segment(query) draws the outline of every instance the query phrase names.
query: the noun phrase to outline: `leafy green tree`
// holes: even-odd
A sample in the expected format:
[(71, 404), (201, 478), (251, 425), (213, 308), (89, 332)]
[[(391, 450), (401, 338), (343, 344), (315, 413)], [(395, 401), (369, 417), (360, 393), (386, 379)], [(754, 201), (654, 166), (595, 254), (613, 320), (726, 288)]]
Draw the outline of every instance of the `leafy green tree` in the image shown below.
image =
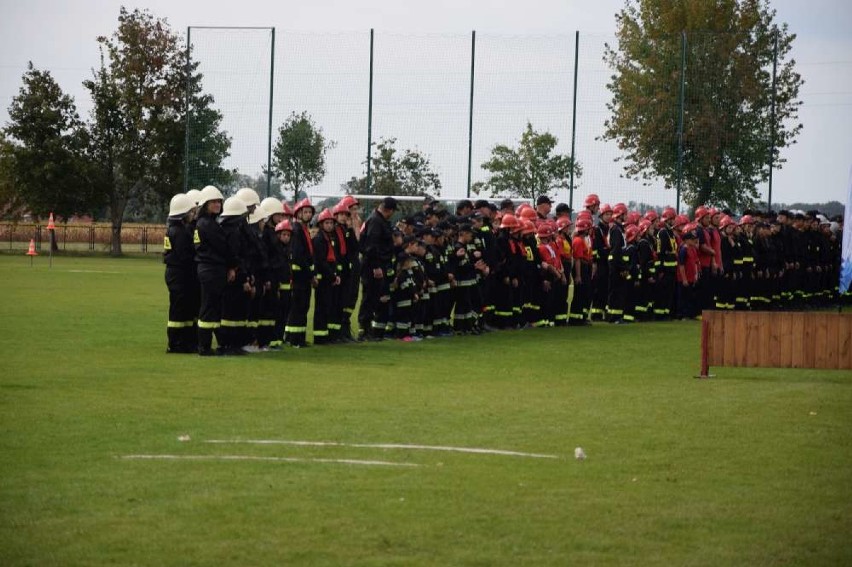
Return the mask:
[(570, 156), (553, 153), (559, 140), (549, 132), (537, 133), (528, 121), (526, 130), (522, 133), (517, 149), (500, 144), (491, 149), (491, 158), (480, 166), (491, 174), (484, 183), (476, 183), (472, 189), (477, 192), (489, 191), (492, 196), (512, 196), (535, 200), (540, 196), (549, 194), (558, 189), (568, 187), (572, 168), (576, 179), (582, 175), (582, 169), (579, 163), (574, 164)]
[[(201, 76), (197, 71), (198, 62), (187, 65), (185, 45), (164, 20), (155, 18), (149, 11), (120, 9), (118, 29), (109, 37), (99, 37), (101, 62), (92, 79), (84, 82), (94, 101), (91, 126), (92, 152), (99, 167), (94, 183), (107, 198), (112, 226), (111, 252), (115, 255), (121, 254), (120, 234), (127, 209), (145, 214), (163, 209), (170, 196), (183, 188), (185, 140), (187, 113), (203, 126), (193, 129), (201, 138), (195, 145), (207, 148), (204, 153), (194, 153), (197, 164), (190, 163), (190, 170), (200, 175), (192, 185), (226, 181), (230, 174), (220, 167), (230, 145), (227, 135), (219, 130), (222, 115), (211, 108), (212, 98), (201, 93)], [(191, 102), (187, 109), (187, 96)]]
[[(686, 34), (686, 52), (683, 135), (682, 189), (687, 202), (694, 205), (710, 202), (736, 208), (757, 198), (757, 184), (768, 179), (770, 156), (776, 168), (783, 164), (780, 151), (794, 142), (803, 125), (798, 123), (799, 89), (803, 82), (790, 55), (795, 37), (784, 24), (778, 26), (768, 0), (722, 0), (711, 2), (673, 2), (666, 0), (629, 0), (616, 16), (618, 48), (607, 47), (605, 58), (614, 73), (609, 87), (613, 96), (608, 106), (612, 113), (603, 138), (616, 141), (626, 157), (625, 176), (646, 182), (661, 178), (668, 189), (676, 186), (678, 177), (678, 133), (682, 38)], [(772, 69), (777, 39), (777, 77), (773, 107)]]
[(297, 114), (293, 112), (279, 129), (277, 142), (273, 150), (273, 172), (280, 177), (283, 186), (293, 193), (295, 200), (300, 192), (309, 187), (319, 184), (325, 176), (326, 172), (325, 156), (327, 151), (335, 147), (335, 142), (326, 139), (321, 128), (316, 126), (307, 112)]
[(86, 150), (88, 142), (85, 127), (79, 117), (72, 97), (64, 93), (49, 72), (36, 69), (31, 62), (23, 76), (23, 84), (9, 108), (9, 122), (4, 130), (3, 151), (4, 189), (2, 193), (5, 205), (27, 210), (37, 217), (45, 217), (51, 212), (66, 218), (76, 213), (91, 212), (98, 202), (88, 181)]
[(396, 147), (397, 138), (390, 138), (374, 143), (375, 149), (371, 155), (371, 185), (368, 189), (366, 176), (358, 178), (354, 177), (346, 184), (348, 192), (358, 194), (411, 196), (429, 195), (438, 197), (442, 186), (439, 176), (433, 169), (429, 158), (418, 150), (407, 149), (401, 152)]

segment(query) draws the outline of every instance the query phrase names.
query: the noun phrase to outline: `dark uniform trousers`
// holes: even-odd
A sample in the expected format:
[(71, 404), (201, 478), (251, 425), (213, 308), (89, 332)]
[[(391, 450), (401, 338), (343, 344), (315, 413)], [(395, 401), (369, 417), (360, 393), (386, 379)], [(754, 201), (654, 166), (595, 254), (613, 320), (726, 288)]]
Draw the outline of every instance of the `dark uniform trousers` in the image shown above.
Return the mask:
[(227, 274), (224, 266), (208, 264), (198, 264), (197, 270), (201, 291), (198, 319), (198, 350), (203, 353), (211, 350), (214, 331), (217, 337), (217, 343), (222, 344), (221, 329), (222, 310)]
[(184, 268), (166, 266), (165, 280), (169, 293), (169, 317), (167, 327), (168, 348), (170, 352), (176, 352), (193, 353), (197, 351), (197, 318), (199, 311), (199, 288), (194, 265)]

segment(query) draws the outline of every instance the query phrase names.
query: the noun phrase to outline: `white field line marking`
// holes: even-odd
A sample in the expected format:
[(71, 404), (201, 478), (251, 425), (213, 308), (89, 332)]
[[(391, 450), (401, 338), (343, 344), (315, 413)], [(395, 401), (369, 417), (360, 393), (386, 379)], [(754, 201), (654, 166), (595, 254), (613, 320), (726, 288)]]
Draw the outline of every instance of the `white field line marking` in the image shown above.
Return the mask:
[(123, 455), (118, 458), (129, 460), (209, 460), (232, 461), (262, 461), (308, 463), (321, 463), (378, 466), (405, 467), (420, 467), (421, 465), (413, 463), (403, 463), (382, 461), (342, 459), (299, 458), (285, 457), (268, 457), (237, 455), (172, 455), (165, 454), (161, 455)]
[(67, 272), (72, 273), (86, 273), (107, 274), (123, 274), (124, 272), (107, 271), (93, 270), (67, 270)]
[(309, 441), (283, 440), (205, 440), (204, 443), (219, 444), (255, 444), (309, 446), (331, 446), (365, 448), (423, 450), (496, 455), (551, 459), (559, 459), (558, 455), (541, 454), (493, 449), (461, 447), (436, 446), (409, 444), (376, 444)]

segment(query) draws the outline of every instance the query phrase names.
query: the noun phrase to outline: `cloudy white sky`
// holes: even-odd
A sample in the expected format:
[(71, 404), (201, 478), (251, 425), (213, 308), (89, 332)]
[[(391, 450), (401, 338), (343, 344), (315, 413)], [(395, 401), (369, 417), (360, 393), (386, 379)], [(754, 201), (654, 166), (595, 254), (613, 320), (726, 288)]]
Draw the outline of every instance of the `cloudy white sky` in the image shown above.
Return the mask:
[[(483, 162), (494, 142), (511, 143), (529, 119), (537, 129), (548, 129), (560, 138), (560, 150), (570, 149), (570, 112), (574, 30), (581, 30), (577, 156), (586, 168), (578, 193), (599, 192), (605, 200), (644, 200), (659, 203), (674, 201), (671, 194), (620, 179), (613, 148), (595, 140), (606, 116), (606, 70), (600, 61), (602, 45), (614, 33), (614, 14), (624, 4), (621, 0), (433, 1), (368, 0), (298, 2), (294, 1), (151, 0), (126, 6), (148, 8), (183, 33), (187, 26), (274, 26), (277, 30), (274, 124), (280, 123), (291, 110), (308, 110), (338, 145), (329, 157), (329, 176), (316, 193), (337, 192), (339, 184), (360, 171), (366, 148), (366, 78), (369, 29), (376, 29), (376, 65), (373, 136), (397, 136), (402, 146), (417, 147), (430, 155), (444, 182), (443, 196), (463, 196), (467, 173), (467, 117), (471, 30), (477, 30), (477, 73), (474, 128), (474, 165)], [(771, 5), (798, 36), (793, 53), (804, 80), (800, 118), (804, 125), (798, 144), (784, 152), (788, 163), (774, 175), (773, 202), (843, 200), (852, 161), (852, 2), (841, 0), (774, 0)], [(95, 37), (113, 32), (121, 2), (108, 0), (0, 0), (0, 125), (7, 120), (6, 110), (17, 92), (27, 61), (50, 71), (85, 113), (90, 105), (81, 84), (99, 60)], [(264, 160), (265, 113), (262, 109), (269, 90), (264, 84), (266, 36), (247, 36), (228, 44), (218, 36), (198, 32), (197, 54), (207, 54), (206, 83), (227, 115), (226, 126), (235, 139), (232, 164), (252, 174)], [(243, 86), (223, 86), (221, 77), (237, 78)], [(483, 178), (480, 169), (474, 168), (473, 181)], [(538, 71), (530, 71), (530, 60), (538, 62)]]

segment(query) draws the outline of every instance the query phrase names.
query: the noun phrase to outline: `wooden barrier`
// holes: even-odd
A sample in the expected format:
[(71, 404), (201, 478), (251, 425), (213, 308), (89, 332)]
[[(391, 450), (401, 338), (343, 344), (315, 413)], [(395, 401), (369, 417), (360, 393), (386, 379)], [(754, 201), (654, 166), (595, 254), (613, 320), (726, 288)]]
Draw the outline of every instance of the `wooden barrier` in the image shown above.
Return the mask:
[(756, 312), (704, 311), (702, 315), (702, 336), (701, 377), (709, 376), (709, 366), (800, 368), (823, 369), (852, 369), (852, 314), (824, 312)]

